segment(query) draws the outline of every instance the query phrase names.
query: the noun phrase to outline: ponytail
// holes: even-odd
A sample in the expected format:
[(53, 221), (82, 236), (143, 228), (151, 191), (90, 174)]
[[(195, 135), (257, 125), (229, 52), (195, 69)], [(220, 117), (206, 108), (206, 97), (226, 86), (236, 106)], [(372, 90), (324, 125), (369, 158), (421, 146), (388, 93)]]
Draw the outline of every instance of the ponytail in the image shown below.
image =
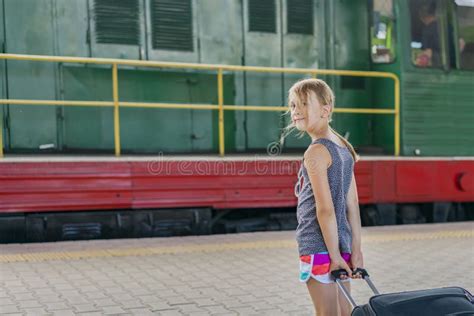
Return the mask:
[(357, 162), (360, 158), (358, 154), (355, 151), (352, 145), (341, 135), (337, 132), (330, 126), (329, 127), (330, 129), (347, 147), (349, 149), (354, 160), (354, 162)]

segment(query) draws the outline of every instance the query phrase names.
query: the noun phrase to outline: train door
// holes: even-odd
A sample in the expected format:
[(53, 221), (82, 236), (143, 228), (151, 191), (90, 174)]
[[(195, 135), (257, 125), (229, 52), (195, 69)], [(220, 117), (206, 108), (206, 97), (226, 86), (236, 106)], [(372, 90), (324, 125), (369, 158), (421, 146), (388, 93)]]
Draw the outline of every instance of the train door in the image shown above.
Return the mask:
[[(399, 39), (401, 35), (399, 31), (400, 25), (404, 23), (405, 16), (401, 15), (397, 16), (395, 12), (400, 12), (399, 1), (389, 0), (371, 0), (369, 3), (368, 13), (369, 23), (368, 27), (370, 40), (368, 44), (370, 48), (370, 54), (371, 70), (395, 73), (400, 77), (402, 60), (404, 56), (400, 51)], [(388, 114), (381, 115), (372, 115), (371, 130), (374, 149), (381, 153), (394, 155), (394, 115)], [(394, 109), (394, 83), (392, 79), (383, 79), (379, 78), (371, 80), (371, 108), (380, 109)]]
[[(216, 63), (233, 64), (240, 59), (225, 59), (237, 53), (231, 50), (223, 52), (231, 46), (222, 45), (223, 42), (238, 44), (229, 42), (240, 29), (229, 28), (238, 8), (232, 3), (191, 0), (146, 0), (144, 3), (147, 52), (147, 58), (151, 60), (202, 63)], [(134, 109), (135, 117), (128, 116), (130, 121), (137, 121), (138, 116), (142, 117), (144, 122), (149, 122), (148, 130), (159, 130), (168, 136), (162, 140), (163, 148), (176, 152), (218, 152), (218, 112), (211, 110), (187, 109), (155, 109), (154, 124), (150, 120), (150, 115), (139, 114), (150, 111), (145, 109)], [(192, 69), (162, 72), (156, 74), (155, 90), (152, 85), (147, 88), (155, 94), (154, 99), (160, 102), (172, 102), (206, 104), (217, 104), (217, 77), (215, 73)], [(234, 113), (226, 111), (224, 121), (226, 134), (225, 138), (226, 149), (231, 152), (234, 147)], [(224, 82), (225, 104), (233, 104), (231, 96), (234, 90), (233, 85), (229, 80), (233, 76), (225, 74)], [(229, 16), (229, 18), (219, 22), (226, 26), (215, 24), (219, 17)]]
[[(204, 1), (198, 0), (196, 10), (196, 22), (200, 63), (211, 64), (241, 65), (243, 60), (243, 35), (242, 0), (208, 0)], [(239, 111), (226, 110), (224, 114), (225, 138), (225, 153), (245, 151), (245, 111)], [(234, 77), (233, 86), (225, 83), (225, 105), (235, 104), (240, 105), (244, 104), (244, 73), (240, 71), (230, 72), (224, 71), (224, 77)], [(193, 116), (194, 120), (193, 132), (196, 136), (194, 141), (196, 146), (205, 141), (204, 135), (211, 126), (217, 127), (213, 118), (209, 123), (210, 115), (207, 111), (194, 110)], [(211, 90), (215, 92), (214, 78), (209, 77), (210, 81), (207, 84)], [(196, 89), (196, 93), (200, 95), (206, 92), (201, 89)], [(215, 129), (212, 135), (217, 135), (219, 130)], [(197, 100), (193, 94), (192, 100)], [(217, 95), (212, 95), (213, 100)], [(235, 91), (233, 97), (231, 91)], [(193, 86), (197, 88), (198, 84)], [(228, 88), (233, 90), (227, 91)], [(230, 93), (230, 97), (226, 96)]]
[[(207, 20), (215, 20), (215, 10), (221, 15), (226, 11), (225, 5), (222, 0), (215, 6), (220, 6), (221, 10), (211, 7), (206, 1), (192, 0), (145, 0), (146, 22), (146, 38), (148, 59), (153, 60), (179, 62), (202, 63), (202, 50), (200, 41), (201, 37), (211, 37), (212, 33), (207, 34), (202, 32), (200, 20), (204, 14)], [(164, 144), (166, 148), (173, 149), (179, 152), (217, 152), (217, 138), (218, 134), (217, 119), (217, 111), (192, 109), (164, 109), (156, 111), (155, 122), (154, 126), (159, 126), (161, 130), (169, 135), (169, 145)], [(166, 91), (160, 90), (155, 99), (164, 102), (174, 102), (179, 99), (181, 103), (204, 103), (208, 104), (215, 99), (211, 92), (215, 92), (217, 97), (215, 75), (192, 69), (182, 69), (181, 73), (173, 71), (168, 78), (161, 76), (161, 84), (174, 87)], [(214, 48), (215, 52), (221, 50), (221, 46)], [(230, 124), (226, 127), (226, 131), (231, 131)], [(138, 109), (133, 112), (148, 111)], [(227, 115), (226, 121), (231, 116)], [(145, 122), (146, 117), (142, 116)], [(176, 136), (179, 139), (173, 140)], [(162, 97), (166, 95), (166, 100)], [(231, 146), (230, 141), (227, 145)]]
[[(283, 66), (291, 68), (307, 68), (311, 69), (326, 68), (326, 60), (325, 21), (324, 19), (326, 2), (314, 0), (303, 0), (297, 1), (287, 0), (283, 0), (282, 5), (283, 12), (282, 17), (282, 52)], [(306, 134), (301, 138), (297, 137), (297, 130), (285, 137), (284, 146), (288, 150), (305, 148), (310, 143), (310, 138)], [(310, 77), (310, 74), (284, 74), (284, 83), (285, 103), (287, 99), (287, 91), (296, 81), (305, 77)], [(290, 116), (284, 118), (284, 125), (289, 124)]]
[[(243, 0), (244, 38), (244, 59), (243, 64), (248, 66), (282, 67), (282, 27), (281, 23), (282, 5), (282, 0)], [(263, 111), (245, 111), (246, 146), (248, 150), (264, 151), (274, 142), (278, 141), (280, 136), (280, 130), (283, 126), (281, 112)], [(245, 105), (280, 106), (284, 105), (283, 77), (282, 73), (269, 73), (245, 72)]]
[[(328, 27), (328, 36), (327, 40), (328, 58), (327, 64), (328, 68), (353, 70), (370, 70), (368, 39), (368, 1), (359, 1), (344, 0), (340, 1), (328, 1), (326, 20)], [(334, 113), (332, 125), (339, 133), (347, 138), (359, 152), (372, 151), (373, 135), (373, 115), (346, 113)], [(329, 81), (335, 93), (336, 99), (335, 108), (371, 108), (372, 104), (369, 91), (371, 80), (361, 77), (339, 76), (332, 76)]]
[[(320, 28), (314, 25), (320, 19), (314, 18), (318, 11), (315, 7), (317, 1), (309, 0), (298, 1), (276, 0), (263, 0), (259, 1), (245, 0), (243, 9), (244, 27), (244, 64), (248, 66), (291, 67), (313, 68), (321, 65), (317, 44), (318, 36), (322, 33)], [(299, 139), (295, 138), (295, 133), (288, 135), (284, 139), (284, 129), (290, 121), (288, 116), (282, 112), (262, 111), (245, 111), (246, 143), (248, 150), (266, 151), (271, 154), (279, 153), (283, 144), (286, 149), (300, 148), (309, 142), (308, 138)], [(292, 75), (280, 73), (267, 73), (245, 72), (245, 104), (250, 105), (287, 106), (287, 90), (296, 80), (301, 79), (305, 75)]]
[[(48, 55), (54, 55), (54, 35), (52, 23), (44, 23), (52, 20), (52, 12), (53, 6), (52, 1), (46, 0), (31, 1), (22, 0), (18, 1), (4, 1), (4, 23), (6, 36), (5, 41), (5, 53)], [(20, 105), (7, 105), (6, 110), (6, 121), (9, 130), (7, 142), (9, 146), (6, 151), (15, 152), (35, 152), (45, 150), (54, 150), (58, 148), (57, 111), (56, 106)], [(56, 100), (56, 82), (57, 66), (53, 63), (20, 61), (8, 60), (5, 65), (8, 73), (7, 94), (10, 99), (29, 99)]]
[[(77, 55), (86, 57), (101, 58), (144, 59), (146, 45), (143, 26), (145, 18), (142, 0), (133, 0), (112, 2), (105, 0), (89, 0), (84, 2), (65, 5), (57, 2), (57, 22), (62, 32), (58, 35), (59, 49), (62, 54)], [(79, 152), (83, 151), (98, 152), (108, 152), (113, 151), (114, 144), (113, 123), (113, 109), (106, 107), (78, 107), (64, 106), (62, 110), (61, 120), (62, 134), (62, 142), (61, 147), (64, 152)], [(61, 98), (68, 100), (112, 100), (111, 66), (73, 64), (60, 65)], [(72, 23), (75, 27), (75, 32), (71, 31), (69, 27)], [(84, 43), (78, 47), (78, 43)]]

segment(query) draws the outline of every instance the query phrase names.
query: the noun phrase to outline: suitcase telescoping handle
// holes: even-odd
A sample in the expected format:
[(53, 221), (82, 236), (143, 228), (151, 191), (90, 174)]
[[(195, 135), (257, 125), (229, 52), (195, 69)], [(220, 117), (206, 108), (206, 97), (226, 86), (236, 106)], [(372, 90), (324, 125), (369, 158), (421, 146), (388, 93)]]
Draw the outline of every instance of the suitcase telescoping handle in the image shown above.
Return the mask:
[[(332, 278), (334, 279), (346, 298), (350, 303), (352, 306), (354, 309), (357, 305), (352, 297), (345, 287), (343, 285), (341, 281), (341, 276), (344, 275), (348, 275), (347, 271), (344, 269), (341, 269), (337, 270), (331, 271)], [(376, 295), (380, 294), (370, 279), (369, 275), (366, 270), (361, 268), (357, 268), (351, 273), (356, 274), (359, 272), (362, 274), (362, 278), (367, 282), (369, 286)]]

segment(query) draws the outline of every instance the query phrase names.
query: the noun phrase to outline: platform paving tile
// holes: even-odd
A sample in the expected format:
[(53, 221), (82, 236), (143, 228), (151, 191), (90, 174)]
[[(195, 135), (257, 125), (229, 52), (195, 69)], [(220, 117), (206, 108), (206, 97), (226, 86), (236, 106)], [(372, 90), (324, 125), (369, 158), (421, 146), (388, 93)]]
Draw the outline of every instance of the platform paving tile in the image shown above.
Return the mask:
[[(0, 314), (11, 315), (245, 315), (314, 315), (312, 304), (305, 286), (298, 281), (298, 256), (293, 231), (279, 232), (266, 232), (205, 236), (65, 242), (36, 244), (16, 244), (0, 245)], [(469, 222), (373, 227), (362, 227), (364, 263), (373, 281), (381, 293), (393, 292), (449, 286), (461, 286), (474, 293), (474, 275), (467, 273), (474, 265), (474, 222)], [(93, 255), (86, 258), (68, 259), (45, 259), (37, 261), (19, 259), (10, 263), (2, 259), (3, 255), (41, 254), (52, 252), (74, 253), (91, 251)], [(358, 304), (366, 303), (372, 294), (365, 282), (353, 280), (351, 293)], [(155, 253), (112, 256), (93, 251), (102, 250), (124, 250), (152, 248)]]

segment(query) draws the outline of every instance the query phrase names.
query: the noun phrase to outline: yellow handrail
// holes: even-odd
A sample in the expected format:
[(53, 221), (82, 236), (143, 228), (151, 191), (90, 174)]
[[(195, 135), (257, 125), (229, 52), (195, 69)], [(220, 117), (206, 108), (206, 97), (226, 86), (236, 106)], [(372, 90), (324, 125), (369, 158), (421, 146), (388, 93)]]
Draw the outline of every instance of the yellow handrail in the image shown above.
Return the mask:
[[(346, 108), (335, 108), (334, 112), (345, 113), (388, 114), (395, 114), (394, 131), (394, 155), (399, 156), (400, 146), (399, 130), (400, 120), (400, 83), (398, 78), (395, 74), (386, 72), (321, 69), (289, 68), (229, 65), (149, 61), (105, 58), (96, 58), (53, 56), (14, 54), (0, 54), (0, 59), (71, 63), (112, 65), (112, 80), (113, 102), (101, 101), (40, 100), (10, 99), (0, 99), (0, 104), (46, 105), (83, 106), (112, 106), (114, 110), (114, 133), (115, 155), (120, 156), (121, 149), (120, 144), (120, 132), (119, 107), (161, 108), (219, 110), (219, 154), (223, 157), (225, 153), (224, 130), (224, 110), (264, 111), (287, 111), (287, 106), (225, 105), (224, 102), (223, 71), (242, 71), (276, 73), (309, 74), (314, 78), (318, 75), (332, 75), (366, 77), (389, 78), (394, 80), (394, 109)], [(120, 102), (118, 84), (118, 65), (164, 68), (175, 68), (217, 71), (218, 105), (206, 104), (185, 104), (163, 103), (133, 102)], [(0, 120), (0, 157), (3, 157), (3, 130), (2, 123)]]
[(119, 113), (119, 107), (118, 84), (118, 68), (117, 64), (113, 63), (113, 72), (112, 74), (113, 78), (112, 82), (113, 86), (113, 92), (114, 114), (114, 132), (115, 150), (115, 154), (116, 156), (120, 156), (120, 150), (121, 152), (120, 143), (120, 136)]
[(217, 79), (218, 85), (218, 108), (219, 134), (219, 152), (221, 156), (224, 156), (225, 151), (224, 132), (224, 126), (223, 95), (223, 73), (222, 69), (219, 69), (218, 72), (218, 81)]

